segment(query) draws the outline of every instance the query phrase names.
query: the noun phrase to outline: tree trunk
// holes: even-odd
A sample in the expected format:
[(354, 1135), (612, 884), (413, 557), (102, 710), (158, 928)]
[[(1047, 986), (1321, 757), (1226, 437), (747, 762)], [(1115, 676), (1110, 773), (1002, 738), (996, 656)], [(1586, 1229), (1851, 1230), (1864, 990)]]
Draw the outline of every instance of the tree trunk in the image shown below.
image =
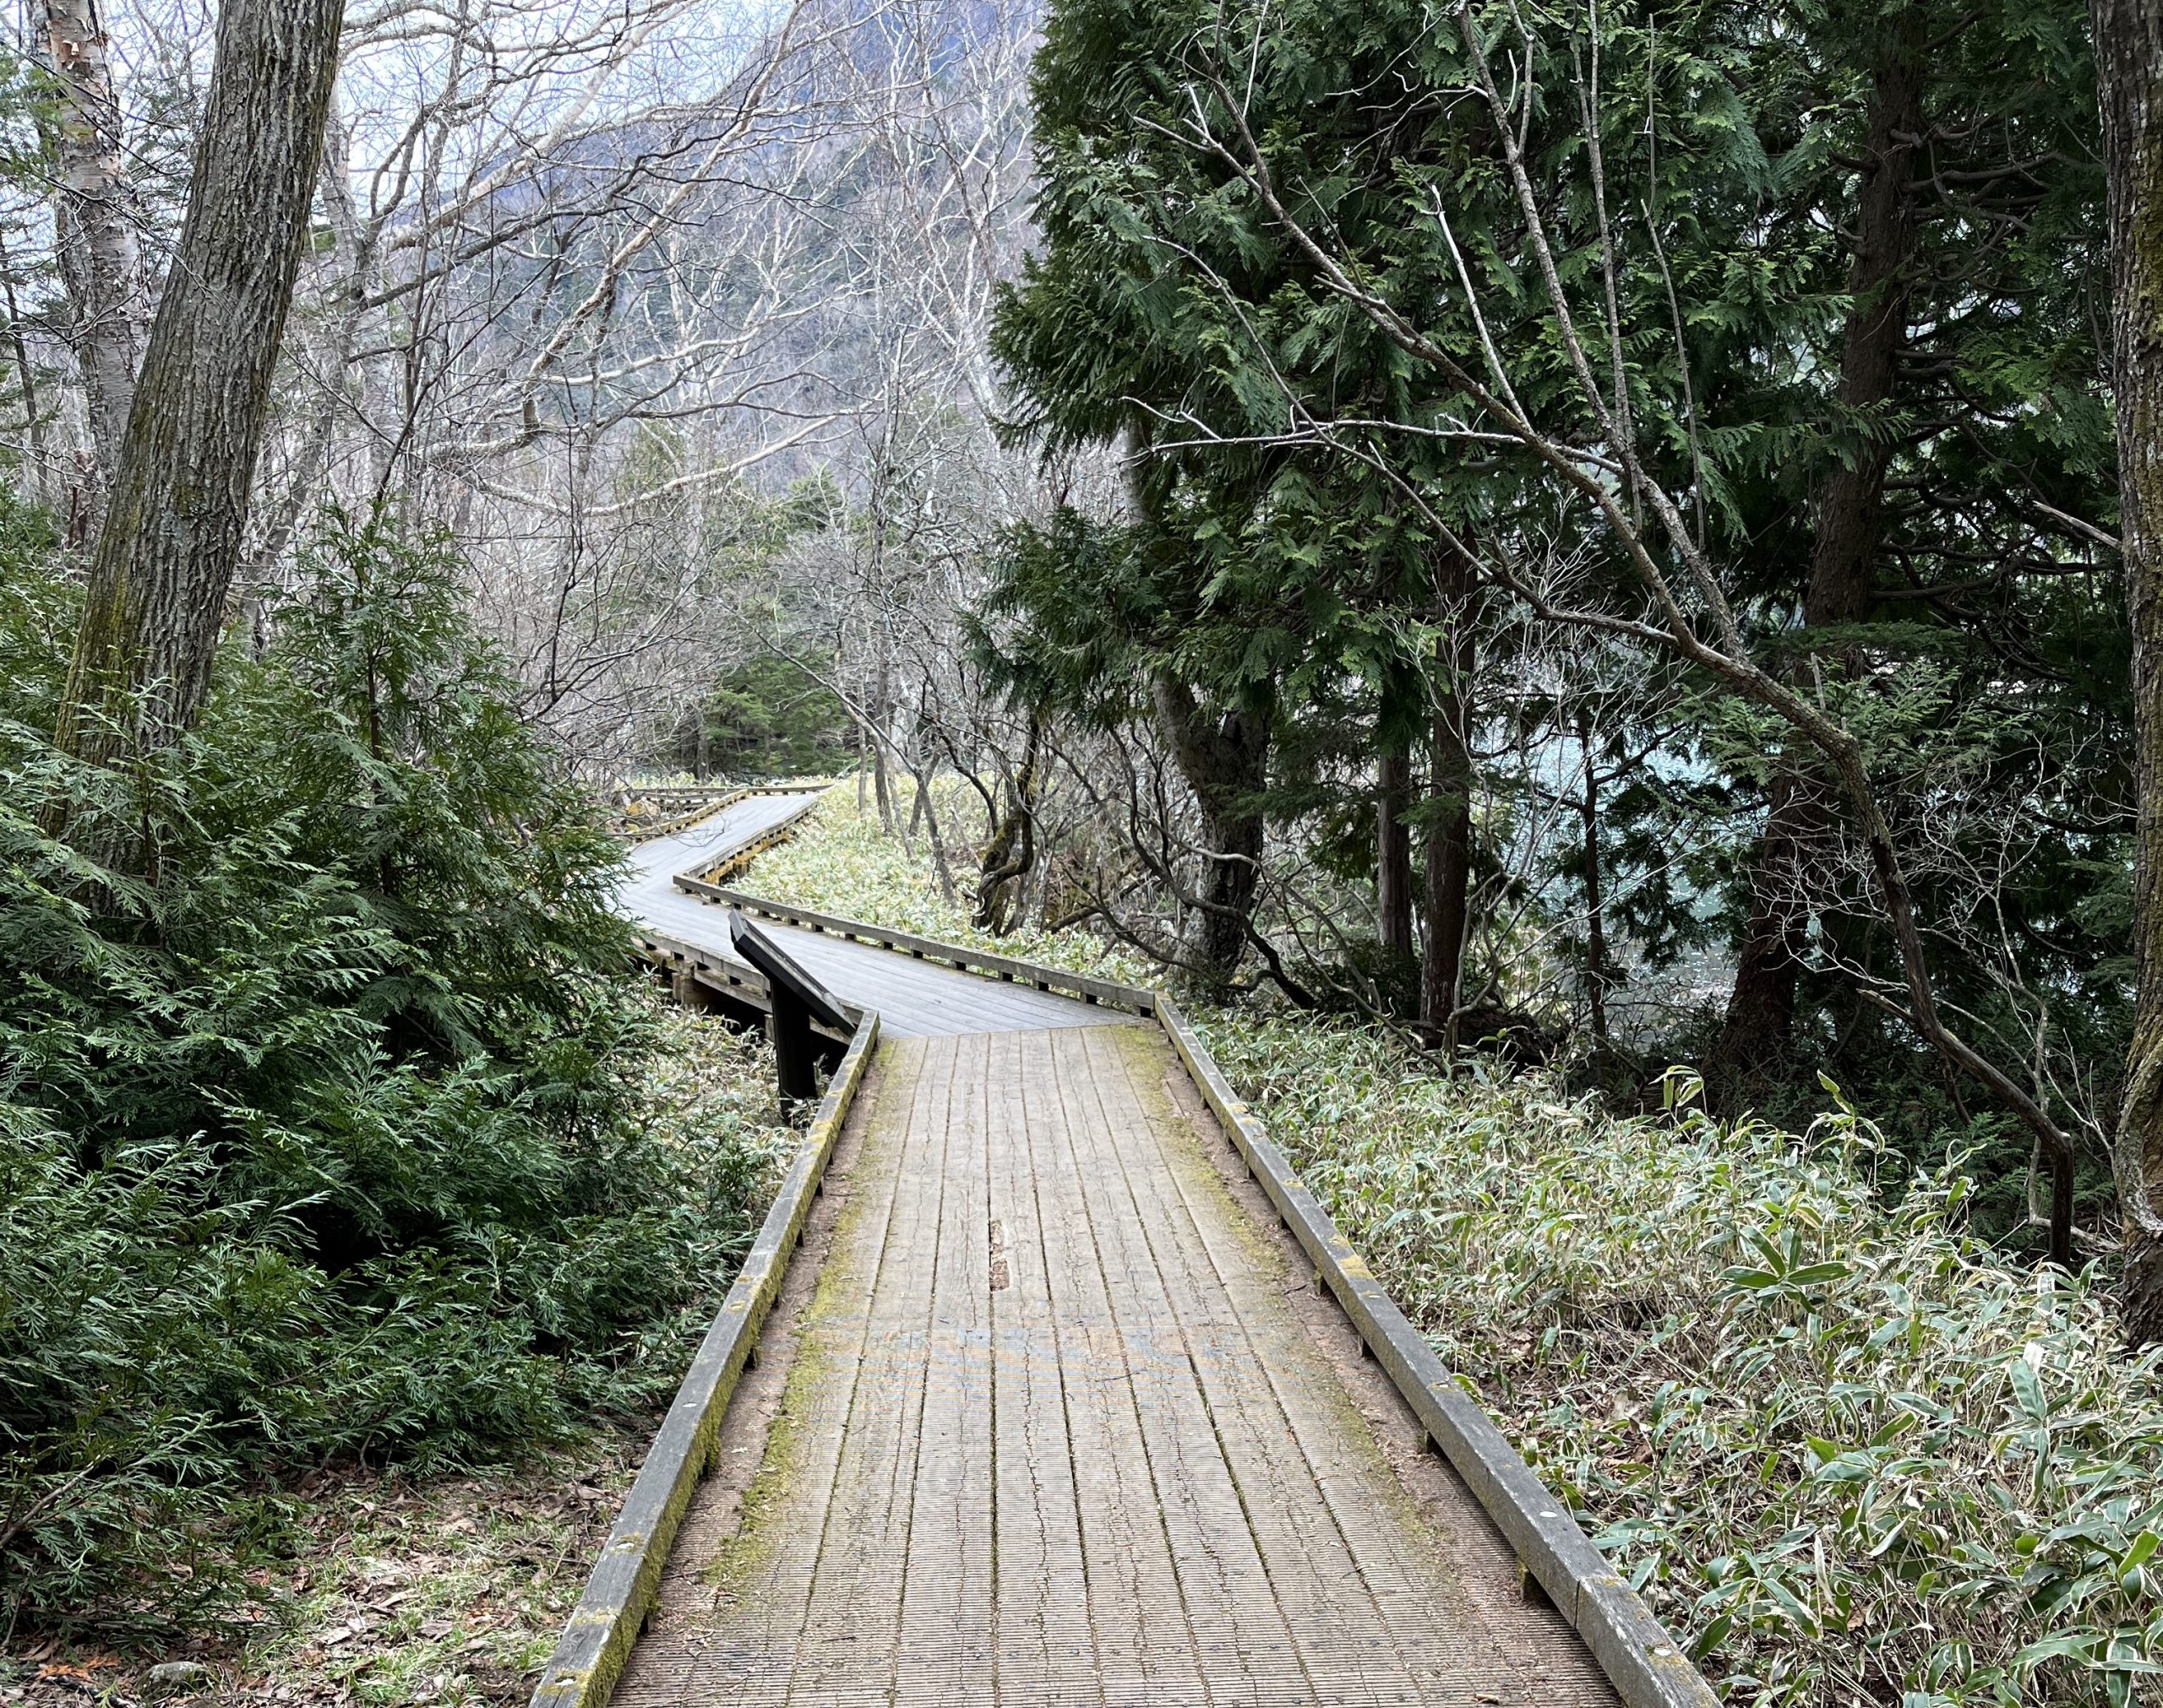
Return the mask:
[(42, 417), (31, 358), (14, 286), (14, 269), (3, 242), (0, 244), (0, 300), (4, 300), (12, 352), (18, 371), (24, 399), (25, 436), (30, 450), (30, 496), (37, 502), (48, 503), (47, 465)]
[(1476, 659), (1472, 628), (1474, 585), (1471, 563), (1453, 552), (1436, 574), (1437, 614), (1447, 632), (1436, 648), (1439, 675), (1434, 706), (1425, 867), (1425, 952), (1422, 964), (1419, 1028), (1431, 1043), (1446, 1050), (1454, 1050), (1468, 908), (1472, 848), (1471, 800), (1474, 776), (1469, 742), (1470, 687)]
[(907, 857), (914, 860), (914, 819), (903, 817), (897, 798), (898, 783), (903, 775), (913, 775), (908, 769), (902, 734), (905, 712), (897, 697), (884, 727), (886, 737), (884, 747), (897, 763), (889, 771), (889, 788), (897, 792), (892, 805), (893, 830)]
[(1605, 999), (1610, 976), (1605, 934), (1603, 891), (1599, 839), (1599, 819), (1597, 755), (1590, 714), (1582, 712), (1577, 723), (1585, 770), (1581, 810), (1583, 827), (1583, 878), (1587, 919), (1584, 978), (1592, 1033), (1596, 1048), (1605, 1054), (1610, 1045), (1610, 1033)]
[(1752, 878), (1752, 895), (1723, 1027), (1706, 1063), (1705, 1076), (1710, 1103), (1720, 1112), (1738, 1113), (1763, 1078), (1784, 1058), (1790, 1047), (1796, 1005), (1797, 973), (1806, 945), (1809, 910), (1801, 890), (1804, 867), (1800, 850), (1809, 832), (1823, 824), (1823, 816), (1803, 798), (1805, 786), (1781, 775), (1773, 781), (1767, 818)]
[(1001, 935), (1018, 923), (1026, 897), (1018, 894), (1036, 862), (1035, 811), (1038, 797), (1038, 772), (1044, 721), (1033, 714), (1028, 721), (1020, 765), (1003, 784), (1004, 805), (982, 851), (973, 923)]
[(887, 767), (887, 735), (891, 729), (891, 714), (888, 703), (891, 683), (890, 661), (882, 645), (871, 710), (877, 726), (867, 732), (872, 740), (874, 791), (883, 832), (890, 836), (897, 833)]
[(1383, 949), (1407, 957), (1416, 954), (1412, 890), (1411, 835), (1403, 816), (1411, 803), (1412, 775), (1409, 754), (1403, 750), (1384, 751), (1378, 759), (1376, 797), (1376, 882), (1379, 942)]
[[(1888, 35), (1874, 76), (1849, 287), (1852, 300), (1844, 331), (1839, 399), (1851, 408), (1889, 405), (1898, 394), (1898, 354), (1907, 336), (1911, 261), (1917, 237), (1911, 184), (1915, 146), (1922, 128), (1925, 78), (1910, 23)], [(1797, 982), (1810, 916), (1805, 886), (1805, 851), (1831, 822), (1821, 785), (1806, 777), (1784, 777), (1774, 783), (1753, 880), (1752, 900), (1723, 1029), (1707, 1063), (1706, 1080), (1715, 1106), (1732, 1112), (1787, 1055), (1792, 1042)], [(1813, 547), (1803, 612), (1806, 630), (1836, 629), (1861, 621), (1872, 601), (1891, 444), (1881, 435), (1872, 438), (1830, 473), (1818, 496)]]
[(2133, 945), (2138, 969), (2135, 1020), (2113, 1156), (2127, 1257), (2122, 1313), (2127, 1335), (2136, 1344), (2163, 1340), (2163, 8), (2154, 0), (2090, 0), (2107, 171), (2113, 280), (2112, 334), (2119, 452), (2122, 552), (2133, 634), (2138, 819), (2135, 847)]
[(1207, 866), (1189, 917), (1186, 949), (1190, 970), (1206, 981), (1220, 983), (1231, 978), (1244, 955), (1258, 884), (1266, 828), (1257, 798), (1265, 781), (1269, 737), (1267, 719), (1246, 710), (1204, 713), (1186, 683), (1160, 672), (1152, 687), (1160, 730), (1199, 808)]
[(119, 465), (142, 351), (146, 290), (125, 174), (119, 110), (112, 84), (109, 42), (95, 0), (45, 0), (46, 39), (57, 87), (52, 145), (56, 166), (56, 249), (70, 316), (69, 339), (79, 367), (95, 465), (86, 494), (89, 525), (95, 527)]
[(929, 851), (943, 900), (951, 908), (959, 907), (959, 899), (951, 868), (933, 786), (936, 779), (937, 764), (934, 759), (915, 774), (918, 801)]
[(58, 735), (63, 745), (88, 758), (108, 759), (121, 749), (120, 720), (147, 745), (161, 745), (193, 722), (205, 697), (242, 533), (275, 364), (307, 228), (340, 40), (343, 0), (228, 0), (223, 10), (186, 217), (155, 324), (95, 555)]

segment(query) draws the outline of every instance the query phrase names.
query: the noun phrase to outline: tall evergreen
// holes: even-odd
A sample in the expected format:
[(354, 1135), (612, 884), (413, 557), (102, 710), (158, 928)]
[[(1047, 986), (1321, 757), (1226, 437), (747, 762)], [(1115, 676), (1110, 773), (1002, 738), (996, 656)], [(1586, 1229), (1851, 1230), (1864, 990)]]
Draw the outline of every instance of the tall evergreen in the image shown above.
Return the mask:
[[(1363, 733), (1332, 763), (1417, 835), (1372, 833), (1367, 858), (1385, 940), (1423, 863), (1430, 1029), (1471, 998), (1452, 963), (1481, 835), (1452, 803), (1498, 786), (1478, 757), (1503, 720), (1542, 715), (1550, 751), (1581, 742), (1571, 699), (1598, 694), (1568, 627), (1526, 642), (1522, 596), (1628, 614), (1641, 597), (1626, 555), (1544, 460), (1493, 427), (1492, 375), (1506, 375), (1508, 402), (1578, 444), (1602, 442), (1550, 311), (1545, 242), (1612, 411), (1724, 579), (1749, 658), (1848, 728), (1899, 822), (1929, 976), (2009, 1085), (2035, 1060), (2107, 1058), (2126, 996), (2111, 938), (2126, 778), (2122, 627), (2108, 587), (2112, 481), (2100, 353), (2101, 193), (2082, 13), (2062, 0), (1971, 9), (1742, 3), (1620, 7), (1518, 30), (1503, 9), (1444, 20), (1414, 5), (1219, 10), (1074, 0), (1053, 7), (1038, 68), (1042, 247), (1001, 314), (1000, 347), (1036, 425), (1054, 443), (1120, 443), (1136, 472), (1131, 516), (1165, 623), (1152, 646), (1212, 695), (1256, 690), (1277, 724), (1264, 811), (1312, 816), (1319, 797), (1297, 786), (1316, 721), (1356, 716)], [(1639, 639), (1637, 666), (1666, 683), (1649, 701), (1610, 699), (1599, 721), (1607, 790), (1572, 869), (1632, 898), (1651, 962), (1708, 925), (1730, 939), (1741, 968), (1727, 1020), (1697, 1041), (1730, 1100), (1807, 1099), (1823, 1069), (1864, 1085), (1915, 1086), (1936, 1123), (2023, 1145), (2003, 1120), (1977, 1116), (1899, 1012), (1910, 967), (1817, 752), (1695, 672), (1660, 664)], [(1520, 121), (1533, 208), (1512, 183), (1478, 78), (1503, 54), (1539, 95)], [(1605, 986), (1630, 940), (1573, 928), (1583, 987)], [(2081, 1094), (2047, 1073), (2031, 1112), (2060, 1134), (2089, 1112)], [(1005, 590), (1016, 622), (1060, 577), (1040, 573)], [(1711, 862), (1674, 869), (1678, 828)], [(1453, 590), (1457, 557), (1479, 566), (1478, 590)], [(1161, 715), (1165, 747), (1206, 782)], [(1428, 798), (1408, 812), (1409, 762)]]

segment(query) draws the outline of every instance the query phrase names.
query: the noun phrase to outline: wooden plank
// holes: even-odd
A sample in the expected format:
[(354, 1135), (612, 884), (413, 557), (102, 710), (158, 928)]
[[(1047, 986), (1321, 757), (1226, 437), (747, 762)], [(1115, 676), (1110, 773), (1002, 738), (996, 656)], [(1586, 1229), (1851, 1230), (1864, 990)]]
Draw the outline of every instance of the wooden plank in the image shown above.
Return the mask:
[(1025, 961), (759, 896), (679, 873), (675, 882), (684, 891), (783, 923), (937, 962), (1035, 990), (1057, 992), (1141, 1014), (1153, 1013), (1154, 993), (1147, 989)]
[[(1127, 1023), (1131, 1018), (1121, 1011), (1027, 987), (1006, 984), (829, 935), (814, 933), (761, 921), (789, 955), (847, 1005), (880, 1009), (891, 1036), (940, 1035), (984, 1031)], [(650, 933), (702, 948), (708, 955), (734, 962), (725, 952), (726, 910), (649, 884), (626, 891), (626, 905), (647, 922)]]
[[(1550, 1708), (1611, 1702), (1585, 1664), (1543, 1678), (1512, 1649), (1526, 1628), (1512, 1580), (1490, 1572), (1485, 1592), (1508, 1596), (1515, 1619), (1485, 1619), (1457, 1577), (1456, 1548), (1413, 1505), (1294, 1307), (1278, 1247), (1260, 1242), (1163, 1089), (1175, 1058), (1154, 1031), (1116, 1027), (952, 1036), (893, 1045), (881, 1063), (890, 1118), (858, 1159), (851, 1191), (894, 1206), (888, 1216), (844, 1215), (829, 1264), (838, 1281), (805, 1308), (802, 1379), (815, 1390), (849, 1395), (789, 1412), (745, 1500), (741, 1531), (675, 1564), (688, 1582), (624, 1677), (623, 1708), (730, 1702), (825, 1708), (861, 1703), (1364, 1708), (1441, 1702)], [(1550, 1642), (1576, 1640), (1549, 1613)]]
[(655, 1602), (673, 1541), (704, 1467), (711, 1461), (728, 1399), (756, 1341), (879, 1036), (874, 1015), (846, 1054), (739, 1272), (687, 1373), (532, 1698), (533, 1708), (597, 1708), (607, 1702), (646, 1613)]
[(1718, 1697), (1643, 1600), (1591, 1542), (1565, 1504), (1552, 1494), (1474, 1399), (1467, 1394), (1377, 1281), (1192, 1032), (1172, 1001), (1160, 1000), (1157, 1017), (1185, 1067), (1256, 1178), (1395, 1386), (1517, 1552), (1525, 1568), (1577, 1630), (1630, 1708), (1717, 1708)]
[(1103, 1652), (1090, 1618), (1090, 1563), (1083, 1531), (1075, 1431), (1069, 1422), (1069, 1370), (1061, 1344), (1069, 1328), (1051, 1293), (1049, 1252), (1058, 1228), (1047, 1226), (1046, 1192), (1058, 1183), (1039, 1162), (1027, 1098), (1027, 1034), (1006, 1033), (985, 1039), (986, 1131), (991, 1138), (991, 1203), (987, 1227), (988, 1285), (994, 1352), (993, 1410), (998, 1677), (1004, 1698), (1054, 1708), (1100, 1708)]

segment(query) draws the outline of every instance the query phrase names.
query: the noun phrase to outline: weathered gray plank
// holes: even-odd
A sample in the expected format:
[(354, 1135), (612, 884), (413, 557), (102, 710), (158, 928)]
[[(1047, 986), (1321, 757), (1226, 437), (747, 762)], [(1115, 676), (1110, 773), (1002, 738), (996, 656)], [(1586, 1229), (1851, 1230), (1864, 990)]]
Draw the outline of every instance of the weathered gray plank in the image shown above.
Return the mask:
[[(1491, 1620), (1457, 1566), (1463, 1540), (1436, 1531), (1407, 1493), (1291, 1303), (1283, 1257), (1250, 1226), (1163, 1084), (1175, 1058), (1155, 1031), (1121, 1026), (901, 1040), (886, 1047), (880, 1115), (857, 1162), (827, 1280), (806, 1310), (799, 1357), (806, 1402), (777, 1428), (738, 1534), (679, 1556), (671, 1571), (711, 1587), (640, 1643), (618, 1695), (624, 1708), (714, 1703), (1082, 1704), (1120, 1708), (1292, 1704), (1355, 1708), (1435, 1703), (1555, 1708), (1612, 1701), (1583, 1656), (1560, 1671), (1523, 1665), (1526, 1609)], [(1575, 1636), (1548, 1614), (1547, 1642), (1574, 1648)]]
[[(1125, 1023), (1132, 1018), (1116, 1010), (1021, 983), (1009, 984), (838, 937), (762, 919), (759, 922), (797, 963), (847, 1004), (879, 1010), (887, 1035), (897, 1038)], [(672, 877), (801, 808), (799, 797), (749, 797), (687, 830), (653, 840), (632, 851), (633, 873), (619, 894), (627, 911), (651, 927), (723, 959), (730, 959), (723, 910), (676, 889)]]

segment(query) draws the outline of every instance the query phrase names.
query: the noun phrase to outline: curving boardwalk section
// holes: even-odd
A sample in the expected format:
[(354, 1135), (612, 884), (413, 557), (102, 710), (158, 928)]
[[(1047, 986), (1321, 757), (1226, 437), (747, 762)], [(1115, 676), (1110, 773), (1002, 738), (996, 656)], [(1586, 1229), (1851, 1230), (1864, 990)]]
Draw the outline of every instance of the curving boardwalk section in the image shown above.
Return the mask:
[[(658, 1601), (613, 1689), (622, 1708), (831, 1708), (875, 1704), (895, 1708), (1251, 1708), (1293, 1704), (1343, 1708), (1604, 1708), (1619, 1698), (1566, 1618), (1523, 1586), (1515, 1553), (1375, 1363), (1294, 1237), (1282, 1227), (1218, 1120), (1247, 1119), (1190, 1075), (1164, 1032), (1100, 1007), (780, 927), (774, 937), (844, 1001), (879, 1009), (880, 1037), (764, 1334), (765, 1362), (735, 1387), (659, 1584)], [(657, 931), (717, 954), (721, 913), (673, 889), (668, 878), (785, 815), (796, 802), (755, 797), (695, 830), (642, 846), (625, 901)], [(614, 1666), (593, 1693), (562, 1671), (536, 1700), (597, 1708)], [(627, 1509), (609, 1548), (644, 1548)]]
[[(1022, 1027), (1056, 1028), (1122, 1023), (1127, 1017), (1058, 994), (1016, 987), (947, 967), (918, 962), (871, 946), (762, 921), (759, 922), (797, 963), (845, 1003), (880, 1011), (884, 1035), (891, 1037), (948, 1036)], [(784, 819), (803, 805), (800, 797), (754, 796), (685, 830), (640, 845), (632, 851), (634, 873), (622, 892), (625, 910), (655, 929), (728, 961), (722, 911), (674, 887), (673, 879)]]

